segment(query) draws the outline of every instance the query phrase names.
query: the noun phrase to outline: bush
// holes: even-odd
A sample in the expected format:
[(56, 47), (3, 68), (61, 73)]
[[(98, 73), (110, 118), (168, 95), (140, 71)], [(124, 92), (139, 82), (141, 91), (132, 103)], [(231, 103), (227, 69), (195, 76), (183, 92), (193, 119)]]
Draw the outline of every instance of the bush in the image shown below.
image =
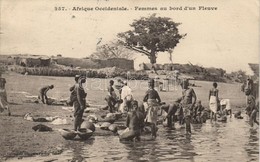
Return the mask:
[[(18, 66), (14, 66), (16, 67), (12, 68), (13, 71), (22, 74), (28, 73), (26, 74), (31, 75), (50, 76), (73, 77), (76, 75), (85, 75), (89, 78), (108, 78), (121, 77), (126, 79), (127, 77), (127, 71), (125, 70), (113, 67), (113, 68), (93, 69), (64, 69), (58, 68), (40, 67), (30, 68)], [(129, 74), (128, 79), (134, 79), (138, 80), (143, 79), (148, 79), (148, 74), (144, 71), (131, 71)]]

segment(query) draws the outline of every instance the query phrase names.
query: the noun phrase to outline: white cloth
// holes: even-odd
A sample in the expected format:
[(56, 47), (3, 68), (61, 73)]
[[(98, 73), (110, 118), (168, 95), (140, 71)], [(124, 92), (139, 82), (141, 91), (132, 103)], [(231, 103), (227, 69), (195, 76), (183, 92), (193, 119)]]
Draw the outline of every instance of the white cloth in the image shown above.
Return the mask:
[(126, 101), (128, 101), (132, 100), (133, 97), (131, 88), (130, 87), (125, 85), (122, 89), (121, 96), (122, 101), (123, 99), (123, 103), (120, 104), (119, 111), (123, 112), (121, 113), (125, 112), (125, 109), (124, 109), (126, 105)]
[(218, 107), (217, 101), (217, 97), (215, 96), (210, 96), (209, 107), (212, 112), (217, 113), (217, 105)]
[(149, 108), (149, 106), (147, 102), (144, 102), (143, 104), (145, 112), (147, 112)]
[(120, 104), (118, 111), (122, 113), (126, 112), (124, 108), (125, 107), (125, 103), (124, 102)]
[(124, 99), (122, 100), (127, 99), (131, 98), (132, 100), (132, 91), (130, 87), (128, 86), (124, 86), (122, 89), (121, 95), (121, 99)]
[(68, 124), (68, 123), (67, 119), (56, 118), (55, 120), (51, 122), (51, 124), (56, 125), (63, 125)]
[(157, 115), (159, 114), (157, 114), (159, 107), (157, 101), (153, 99), (148, 99), (147, 105), (148, 103), (148, 110), (145, 121), (149, 123), (154, 123), (156, 126), (157, 122)]
[(227, 110), (231, 110), (231, 108), (230, 99), (221, 99), (220, 104), (222, 106), (226, 106), (225, 110), (226, 109)]

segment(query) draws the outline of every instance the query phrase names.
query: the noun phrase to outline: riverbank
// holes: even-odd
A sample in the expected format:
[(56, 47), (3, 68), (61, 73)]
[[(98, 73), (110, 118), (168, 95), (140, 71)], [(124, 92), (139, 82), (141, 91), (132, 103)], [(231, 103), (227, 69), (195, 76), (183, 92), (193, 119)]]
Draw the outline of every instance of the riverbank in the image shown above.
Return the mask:
[[(74, 79), (67, 77), (55, 77), (33, 76), (26, 76), (12, 73), (3, 75), (3, 76), (7, 81), (6, 87), (12, 115), (10, 117), (5, 113), (0, 114), (0, 133), (1, 135), (0, 140), (1, 146), (0, 159), (4, 160), (15, 157), (19, 158), (38, 155), (45, 156), (53, 154), (59, 154), (71, 147), (75, 147), (72, 145), (78, 145), (81, 141), (68, 141), (62, 138), (60, 134), (57, 130), (63, 128), (71, 129), (73, 121), (72, 112), (62, 109), (62, 106), (56, 106), (46, 105), (28, 102), (26, 95), (37, 95), (39, 87), (50, 84), (54, 84), (55, 88), (48, 93), (49, 96), (60, 99), (69, 97), (69, 87), (74, 84)], [(89, 104), (98, 105), (105, 105), (106, 87), (109, 81), (105, 79), (88, 79), (86, 88), (88, 95), (87, 99)], [(245, 96), (240, 90), (240, 85), (236, 84), (219, 83), (220, 97), (223, 98), (229, 98), (231, 101), (232, 107), (235, 111), (239, 110), (243, 111), (245, 104)], [(47, 122), (43, 123), (55, 130), (51, 132), (36, 132), (31, 128), (40, 123), (25, 120), (23, 116), (27, 113), (31, 113), (36, 117), (50, 117), (57, 116), (67, 120), (69, 124), (63, 125), (53, 125)], [(196, 81), (198, 87), (194, 87), (197, 97), (201, 100), (203, 105), (207, 108), (208, 96), (208, 90), (212, 87), (212, 82)], [(141, 102), (147, 88), (147, 81), (129, 81), (129, 85), (133, 90), (134, 98)], [(181, 90), (179, 86), (169, 92), (160, 92), (161, 99), (168, 104), (181, 95)], [(93, 134), (95, 138), (108, 138), (105, 136), (114, 136), (114, 134), (105, 134), (104, 136), (100, 133), (97, 132)], [(88, 115), (86, 112), (85, 117)]]

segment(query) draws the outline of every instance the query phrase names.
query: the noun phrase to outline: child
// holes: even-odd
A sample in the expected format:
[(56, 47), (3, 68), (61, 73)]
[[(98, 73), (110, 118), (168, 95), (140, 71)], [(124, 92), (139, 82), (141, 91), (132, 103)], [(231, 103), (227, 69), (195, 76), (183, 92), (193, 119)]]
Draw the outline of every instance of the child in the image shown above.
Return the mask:
[(202, 100), (198, 100), (194, 109), (195, 114), (194, 112), (195, 119), (197, 123), (203, 123), (204, 120), (203, 119), (204, 113), (202, 112), (206, 109), (202, 106), (201, 101)]
[(166, 127), (168, 127), (170, 129), (175, 129), (173, 121), (177, 115), (178, 110), (182, 108), (181, 107), (180, 103), (182, 99), (183, 98), (179, 98), (175, 100), (173, 104), (163, 105), (161, 106), (161, 110), (164, 110), (167, 114), (164, 120), (168, 119), (167, 120), (167, 123)]

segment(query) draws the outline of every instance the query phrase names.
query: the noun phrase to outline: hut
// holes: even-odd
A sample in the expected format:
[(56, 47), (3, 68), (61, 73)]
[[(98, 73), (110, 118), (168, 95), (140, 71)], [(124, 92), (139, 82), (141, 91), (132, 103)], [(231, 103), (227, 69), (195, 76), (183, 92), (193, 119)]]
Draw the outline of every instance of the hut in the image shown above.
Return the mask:
[(40, 59), (40, 66), (50, 66), (51, 60), (50, 58), (45, 56), (46, 57), (42, 57), (38, 58)]
[(17, 65), (20, 65), (26, 67), (37, 67), (50, 66), (51, 60), (50, 58), (46, 56), (30, 55), (19, 55), (14, 57), (15, 61)]
[(133, 60), (129, 60), (124, 58), (108, 58), (110, 59), (100, 60), (99, 63), (101, 67), (102, 68), (111, 67), (115, 67), (123, 69), (132, 70), (134, 69), (134, 62)]

